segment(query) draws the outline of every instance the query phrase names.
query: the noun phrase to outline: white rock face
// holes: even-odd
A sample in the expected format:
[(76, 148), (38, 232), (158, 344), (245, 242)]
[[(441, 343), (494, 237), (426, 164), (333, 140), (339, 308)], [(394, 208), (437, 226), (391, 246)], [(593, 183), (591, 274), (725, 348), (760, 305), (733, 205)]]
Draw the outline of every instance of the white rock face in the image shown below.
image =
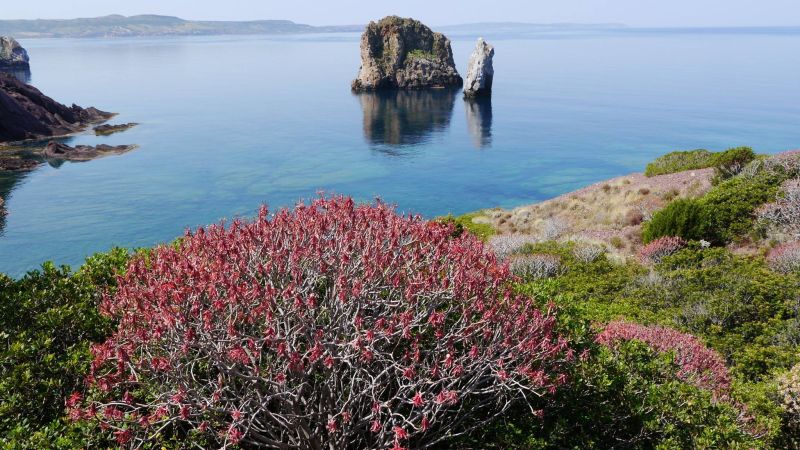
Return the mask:
[(13, 38), (4, 36), (0, 36), (0, 68), (29, 68), (29, 58), (25, 49)]
[(479, 38), (475, 49), (470, 58), (467, 77), (465, 84), (465, 96), (470, 97), (474, 97), (491, 94), (494, 72), (493, 65), (494, 48), (486, 42), (483, 38)]

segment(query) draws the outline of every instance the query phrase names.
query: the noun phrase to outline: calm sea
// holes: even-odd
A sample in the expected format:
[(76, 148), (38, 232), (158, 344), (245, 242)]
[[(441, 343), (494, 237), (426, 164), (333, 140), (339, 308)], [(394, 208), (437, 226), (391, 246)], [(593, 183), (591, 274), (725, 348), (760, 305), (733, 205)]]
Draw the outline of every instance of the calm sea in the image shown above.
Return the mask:
[(68, 140), (72, 144), (140, 144), (132, 153), (85, 163), (48, 164), (30, 174), (0, 175), (0, 194), (7, 197), (8, 216), (0, 224), (0, 271), (16, 276), (46, 260), (77, 266), (87, 255), (115, 246), (138, 247), (169, 241), (188, 228), (233, 217), (253, 215), (262, 202), (276, 208), (314, 197), (319, 190), (350, 195), (362, 201), (379, 197), (403, 210), (431, 217), (498, 206), (509, 207), (542, 200), (599, 180), (641, 170), (647, 161), (667, 151), (702, 147), (717, 150), (746, 144), (763, 153), (800, 147), (800, 33), (690, 31), (508, 35), (475, 28), (451, 36), (459, 69), (463, 73), (476, 36), (486, 33), (496, 48), (495, 94), (490, 102), (465, 103), (459, 92), (401, 93), (385, 95), (353, 95), (348, 87), (359, 66), (358, 34), (93, 40), (23, 40), (32, 57), (32, 84), (57, 100), (121, 113), (115, 122), (140, 122), (140, 127), (109, 137), (79, 136)]

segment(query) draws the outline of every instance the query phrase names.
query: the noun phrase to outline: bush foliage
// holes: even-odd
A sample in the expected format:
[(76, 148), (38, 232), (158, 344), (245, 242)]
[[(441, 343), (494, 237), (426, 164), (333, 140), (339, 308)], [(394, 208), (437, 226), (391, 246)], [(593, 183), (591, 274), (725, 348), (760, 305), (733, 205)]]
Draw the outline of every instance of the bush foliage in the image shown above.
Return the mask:
[(74, 391), (83, 390), (83, 379), (88, 372), (90, 359), (89, 348), (91, 343), (104, 340), (111, 330), (110, 322), (101, 316), (97, 308), (101, 295), (115, 284), (115, 274), (123, 269), (129, 255), (123, 249), (91, 257), (78, 272), (73, 273), (66, 267), (57, 267), (49, 263), (17, 280), (0, 276), (0, 335), (4, 344), (0, 349), (0, 443), (3, 448), (73, 448), (81, 446), (82, 438), (74, 436), (69, 424), (63, 420), (65, 398)]
[(750, 147), (737, 147), (720, 152), (713, 152), (703, 149), (671, 152), (658, 158), (646, 166), (645, 175), (649, 177), (674, 173), (690, 170), (709, 168), (714, 167), (718, 179), (726, 179), (738, 174), (745, 166), (756, 158), (756, 155)]
[(357, 206), (351, 199), (330, 198), (268, 216), (265, 208), (253, 223), (234, 222), (230, 227), (214, 226), (187, 235), (177, 247), (158, 247), (146, 258), (134, 258), (116, 294), (104, 300), (103, 309), (120, 325), (109, 340), (92, 348), (94, 358), (88, 381), (95, 390), (82, 407), (74, 400), (71, 415), (101, 423), (121, 445), (138, 446), (166, 436), (194, 436), (215, 447), (236, 444), (282, 448), (423, 448), (484, 425), (519, 400), (541, 397), (563, 384), (567, 342), (554, 332), (555, 318), (509, 288), (509, 271), (471, 234), (452, 238), (453, 227), (400, 216), (383, 204)]
[(675, 151), (662, 156), (647, 165), (645, 175), (649, 177), (679, 172), (689, 170), (693, 170), (705, 168), (713, 166), (713, 153), (704, 149), (698, 149), (689, 151)]

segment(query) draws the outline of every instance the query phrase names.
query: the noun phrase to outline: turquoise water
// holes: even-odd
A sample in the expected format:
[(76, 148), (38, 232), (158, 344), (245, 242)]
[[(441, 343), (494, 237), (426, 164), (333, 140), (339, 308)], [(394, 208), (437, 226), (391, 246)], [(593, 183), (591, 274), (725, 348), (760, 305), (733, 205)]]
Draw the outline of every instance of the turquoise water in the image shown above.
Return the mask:
[[(135, 152), (90, 162), (46, 165), (28, 175), (0, 176), (0, 193), (7, 194), (8, 215), (0, 225), (0, 272), (18, 275), (46, 260), (75, 265), (87, 255), (117, 246), (136, 247), (169, 241), (187, 228), (232, 217), (253, 215), (262, 202), (278, 208), (315, 195), (320, 190), (346, 194), (365, 201), (378, 196), (403, 210), (430, 217), (497, 206), (508, 207), (538, 201), (603, 179), (641, 170), (647, 161), (670, 150), (704, 147), (712, 150), (747, 144), (764, 153), (800, 147), (800, 34), (684, 32), (585, 34), (565, 36), (487, 36), (496, 47), (495, 93), (490, 103), (466, 104), (457, 91), (357, 97), (348, 88), (359, 66), (357, 34), (97, 40), (24, 40), (33, 60), (31, 83), (59, 101), (120, 112), (115, 122), (140, 122), (140, 127), (109, 137), (77, 136), (70, 143), (140, 144)], [(477, 32), (453, 35), (455, 55), (462, 75)]]

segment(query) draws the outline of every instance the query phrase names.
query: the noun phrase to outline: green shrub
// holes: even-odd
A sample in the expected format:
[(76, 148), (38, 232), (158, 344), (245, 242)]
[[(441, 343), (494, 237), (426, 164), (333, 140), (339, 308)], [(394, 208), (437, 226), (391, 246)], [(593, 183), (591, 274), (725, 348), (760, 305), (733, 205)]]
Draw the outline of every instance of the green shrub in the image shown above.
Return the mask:
[(718, 179), (726, 179), (737, 174), (747, 164), (755, 159), (756, 155), (750, 147), (737, 147), (720, 152), (713, 152), (703, 149), (671, 152), (658, 158), (646, 166), (645, 175), (649, 177), (686, 171), (714, 167)]
[(454, 236), (458, 236), (466, 230), (480, 239), (484, 241), (497, 233), (491, 225), (483, 223), (475, 223), (472, 219), (482, 216), (481, 212), (475, 212), (461, 215), (459, 216), (448, 215), (437, 219), (436, 220), (443, 223), (452, 223), (455, 227), (454, 232)]
[(688, 240), (697, 240), (706, 238), (705, 234), (708, 228), (703, 207), (699, 201), (692, 199), (679, 199), (668, 204), (666, 208), (655, 213), (650, 221), (646, 222), (641, 235), (645, 244), (659, 238), (676, 236)]
[(702, 197), (698, 199), (682, 199), (671, 202), (663, 210), (656, 212), (643, 228), (643, 239), (646, 243), (663, 236), (677, 236), (689, 240), (704, 239), (717, 245), (721, 245), (744, 238), (754, 230), (754, 213), (759, 206), (775, 199), (780, 186), (785, 179), (785, 175), (773, 173), (763, 172), (748, 177), (738, 176), (722, 181)]
[(719, 181), (730, 178), (738, 174), (747, 164), (756, 159), (756, 155), (750, 147), (736, 147), (725, 151), (713, 154), (712, 159), (712, 164), (715, 168), (716, 178)]
[(101, 293), (112, 287), (115, 282), (114, 274), (123, 269), (128, 259), (126, 250), (116, 250), (89, 258), (84, 266), (74, 274), (66, 267), (56, 267), (51, 263), (45, 263), (40, 271), (32, 271), (17, 281), (0, 275), (0, 334), (3, 344), (0, 350), (0, 448), (74, 448), (84, 446), (82, 434), (63, 419), (65, 400), (72, 392), (83, 389), (83, 382), (90, 363), (89, 345), (104, 339), (111, 330), (109, 322), (101, 316), (97, 308)]
[(737, 240), (748, 234), (753, 228), (755, 210), (764, 203), (774, 200), (784, 177), (766, 173), (761, 173), (751, 177), (735, 177), (724, 181), (716, 186), (698, 201), (703, 210), (703, 227), (702, 234), (706, 240), (719, 244), (723, 244)]
[(714, 165), (713, 158), (714, 154), (708, 150), (702, 149), (672, 152), (662, 156), (647, 165), (645, 175), (649, 177), (679, 172), (689, 170), (693, 170), (711, 167)]
[(758, 440), (746, 432), (737, 420), (738, 410), (727, 403), (713, 401), (710, 393), (680, 381), (677, 376), (678, 369), (671, 354), (657, 354), (643, 344), (635, 341), (621, 344), (614, 350), (593, 348), (588, 358), (576, 364), (570, 374), (570, 383), (556, 394), (554, 400), (542, 408), (543, 420), (536, 419), (529, 410), (512, 409), (503, 421), (478, 430), (459, 448), (526, 449), (686, 448), (754, 448), (762, 446)]

